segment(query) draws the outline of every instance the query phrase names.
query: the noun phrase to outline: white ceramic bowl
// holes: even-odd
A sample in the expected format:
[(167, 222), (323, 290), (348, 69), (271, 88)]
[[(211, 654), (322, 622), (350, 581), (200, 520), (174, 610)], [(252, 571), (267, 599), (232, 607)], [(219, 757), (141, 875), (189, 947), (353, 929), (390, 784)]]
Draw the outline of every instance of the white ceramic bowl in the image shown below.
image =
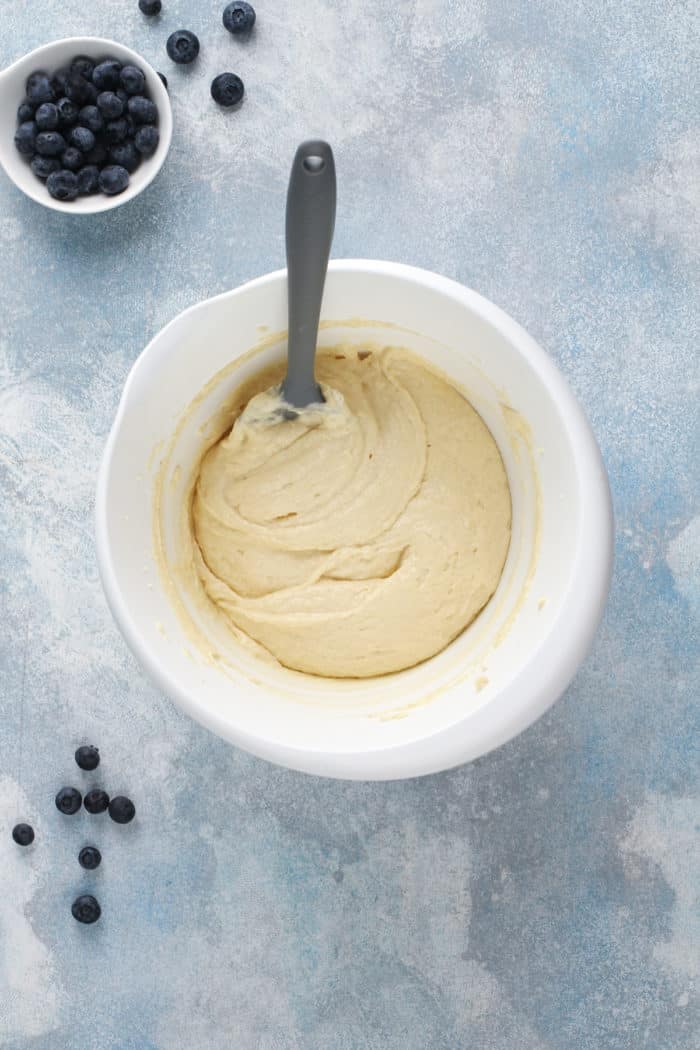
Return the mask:
[[(29, 53), (0, 73), (0, 163), (9, 177), (28, 197), (53, 210), (81, 215), (93, 214), (113, 209), (133, 199), (149, 185), (158, 173), (168, 152), (172, 136), (172, 112), (168, 93), (156, 72), (138, 53), (123, 45), (107, 39), (91, 37), (72, 37), (46, 44)], [(160, 136), (158, 148), (152, 157), (144, 159), (138, 169), (130, 177), (130, 185), (123, 193), (111, 197), (100, 193), (67, 202), (57, 201), (49, 195), (45, 183), (34, 175), (26, 158), (20, 155), (14, 145), (18, 107), (25, 97), (25, 82), (31, 72), (42, 69), (52, 74), (80, 54), (95, 58), (113, 56), (124, 64), (129, 63), (138, 66), (144, 72), (150, 96), (158, 107)]]
[[(483, 297), (443, 277), (398, 264), (365, 261), (336, 261), (330, 265), (323, 305), (320, 344), (379, 342), (410, 347), (443, 370), (466, 390), (499, 443), (509, 475), (513, 501), (513, 535), (506, 566), (496, 595), (475, 622), (443, 652), (412, 670), (359, 682), (322, 679), (271, 666), (240, 649), (226, 666), (210, 662), (193, 646), (159, 573), (153, 538), (154, 487), (164, 477), (159, 523), (167, 553), (174, 548), (185, 489), (202, 443), (201, 428), (240, 381), (262, 365), (285, 354), (286, 274), (281, 270), (191, 308), (172, 321), (143, 351), (128, 378), (101, 465), (97, 497), (97, 545), (102, 581), (111, 609), (128, 643), (151, 676), (186, 712), (224, 738), (257, 755), (300, 771), (356, 779), (392, 779), (435, 772), (475, 758), (515, 736), (545, 711), (564, 691), (590, 646), (605, 603), (611, 573), (612, 515), (608, 483), (598, 448), (585, 417), (553, 362), (520, 326)], [(228, 368), (263, 338), (265, 348)], [(220, 371), (221, 375), (188, 413), (188, 406)]]

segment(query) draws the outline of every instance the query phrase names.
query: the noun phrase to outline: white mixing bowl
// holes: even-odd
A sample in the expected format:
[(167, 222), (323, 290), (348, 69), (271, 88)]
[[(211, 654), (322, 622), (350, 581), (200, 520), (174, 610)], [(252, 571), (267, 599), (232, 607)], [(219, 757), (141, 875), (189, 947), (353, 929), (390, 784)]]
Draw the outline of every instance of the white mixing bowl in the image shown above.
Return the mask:
[[(513, 493), (513, 536), (498, 592), (475, 622), (442, 653), (410, 670), (378, 678), (354, 681), (316, 678), (269, 664), (232, 642), (228, 659), (212, 660), (195, 644), (158, 567), (157, 535), (174, 558), (183, 501), (202, 443), (202, 428), (234, 388), (253, 371), (285, 354), (286, 274), (278, 271), (189, 309), (172, 321), (143, 351), (128, 378), (101, 465), (97, 497), (97, 545), (102, 581), (111, 609), (130, 647), (159, 686), (193, 717), (224, 738), (257, 755), (300, 771), (356, 779), (391, 779), (430, 773), (471, 760), (512, 738), (539, 717), (564, 691), (590, 646), (606, 600), (612, 561), (612, 512), (607, 478), (597, 446), (585, 417), (553, 362), (513, 320), (478, 294), (435, 274), (387, 262), (337, 261), (330, 265), (323, 305), (320, 344), (405, 345), (439, 367), (468, 393), (500, 445)], [(155, 489), (161, 494), (154, 531)]]

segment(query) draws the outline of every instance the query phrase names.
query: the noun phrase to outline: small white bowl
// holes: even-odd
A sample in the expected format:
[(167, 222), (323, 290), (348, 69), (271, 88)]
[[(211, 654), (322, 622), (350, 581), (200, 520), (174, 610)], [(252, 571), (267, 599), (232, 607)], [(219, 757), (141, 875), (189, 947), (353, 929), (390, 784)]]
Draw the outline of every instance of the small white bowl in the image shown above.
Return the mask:
[[(167, 555), (175, 557), (186, 488), (202, 445), (202, 428), (243, 378), (285, 353), (286, 273), (276, 272), (185, 311), (160, 332), (139, 357), (128, 378), (100, 468), (96, 513), (98, 559), (107, 600), (126, 639), (150, 675), (186, 712), (224, 738), (257, 755), (298, 770), (352, 779), (393, 779), (435, 772), (476, 758), (512, 738), (540, 716), (565, 690), (592, 642), (608, 593), (612, 554), (612, 510), (607, 479), (596, 442), (581, 409), (551, 359), (511, 318), (479, 295), (441, 276), (398, 264), (368, 261), (331, 262), (325, 290), (320, 344), (401, 344), (424, 356), (465, 389), (499, 444), (510, 479), (513, 507), (512, 543), (497, 593), (476, 621), (442, 653), (405, 672), (359, 681), (326, 680), (275, 667), (240, 648), (227, 661), (211, 662), (194, 646), (160, 574), (154, 538), (154, 496), (161, 491), (156, 521)], [(244, 356), (262, 337), (267, 341), (257, 354)], [(197, 622), (205, 635), (211, 624)]]
[[(27, 196), (46, 207), (71, 214), (84, 215), (108, 211), (133, 199), (151, 183), (162, 166), (170, 146), (172, 135), (172, 110), (167, 90), (154, 69), (138, 53), (112, 40), (92, 37), (72, 37), (46, 44), (29, 53), (0, 73), (0, 163), (9, 177)], [(149, 93), (159, 110), (159, 145), (153, 156), (143, 160), (137, 171), (130, 176), (130, 184), (123, 193), (110, 197), (101, 193), (78, 198), (71, 202), (62, 202), (51, 197), (44, 182), (34, 175), (27, 160), (15, 149), (14, 136), (17, 125), (17, 109), (25, 97), (25, 82), (31, 72), (42, 69), (52, 74), (78, 55), (84, 55), (95, 59), (112, 56), (122, 62), (138, 66), (144, 73)]]

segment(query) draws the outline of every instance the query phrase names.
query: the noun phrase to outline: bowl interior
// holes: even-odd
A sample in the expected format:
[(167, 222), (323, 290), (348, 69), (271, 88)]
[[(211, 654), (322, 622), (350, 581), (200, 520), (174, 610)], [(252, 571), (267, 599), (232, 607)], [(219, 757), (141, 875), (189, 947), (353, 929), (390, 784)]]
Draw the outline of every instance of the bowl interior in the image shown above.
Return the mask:
[[(8, 175), (25, 194), (44, 206), (71, 214), (93, 214), (117, 207), (139, 194), (154, 178), (160, 169), (168, 152), (172, 136), (172, 111), (167, 91), (154, 69), (135, 51), (114, 41), (100, 38), (86, 37), (60, 40), (43, 46), (23, 57), (0, 75), (0, 162)], [(15, 148), (13, 139), (17, 124), (17, 109), (25, 96), (25, 82), (31, 72), (41, 68), (52, 74), (78, 54), (84, 54), (92, 58), (101, 58), (111, 54), (123, 63), (133, 63), (143, 70), (150, 96), (158, 107), (160, 140), (157, 150), (152, 157), (144, 159), (137, 170), (130, 178), (130, 185), (123, 193), (113, 197), (98, 194), (88, 197), (79, 197), (73, 202), (59, 202), (50, 196), (44, 183), (33, 174), (26, 158), (20, 155)]]
[[(486, 751), (484, 729), (502, 740), (535, 718), (553, 699), (549, 671), (538, 672), (537, 662), (571, 596), (582, 539), (582, 498), (576, 448), (565, 417), (573, 401), (558, 373), (522, 330), (479, 296), (439, 278), (427, 283), (408, 268), (364, 269), (358, 264), (339, 263), (331, 265), (324, 299), (321, 344), (402, 345), (422, 355), (462, 386), (498, 441), (508, 472), (513, 500), (513, 534), (506, 566), (496, 595), (475, 622), (441, 654), (409, 671), (362, 681), (334, 681), (300, 674), (267, 664), (240, 648), (231, 659), (207, 659), (193, 641), (162, 579), (154, 549), (154, 492), (163, 476), (156, 525), (168, 556), (177, 559), (182, 502), (208, 421), (225, 398), (249, 373), (285, 353), (286, 290), (284, 273), (274, 274), (185, 312), (158, 335), (131, 372), (103, 462), (98, 500), (98, 546), (107, 597), (128, 641), (156, 679), (191, 714), (223, 736), (259, 754), (309, 771), (364, 776), (408, 775), (448, 766), (443, 748), (426, 743), (452, 738), (458, 761)], [(216, 628), (179, 593), (192, 616), (221, 652), (231, 651), (231, 642), (217, 647)], [(572, 642), (564, 685), (586, 649)], [(408, 770), (400, 755), (421, 741), (420, 757)]]

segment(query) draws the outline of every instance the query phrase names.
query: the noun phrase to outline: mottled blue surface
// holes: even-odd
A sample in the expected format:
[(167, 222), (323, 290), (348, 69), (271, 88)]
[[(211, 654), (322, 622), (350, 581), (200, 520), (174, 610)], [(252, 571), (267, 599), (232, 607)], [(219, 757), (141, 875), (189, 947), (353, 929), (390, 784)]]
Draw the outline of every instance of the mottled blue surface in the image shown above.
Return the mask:
[[(219, 23), (223, 0), (165, 0), (162, 18), (148, 22), (132, 0), (47, 0), (39, 5), (2, 0), (1, 63), (57, 36), (95, 32), (131, 44), (169, 75), (176, 122), (172, 153), (157, 183), (128, 207), (88, 221), (47, 213), (0, 177), (0, 616), (0, 1045), (5, 1050), (462, 1050), (687, 1050), (698, 1045), (698, 640), (700, 553), (697, 306), (700, 137), (693, 74), (698, 58), (697, 14), (688, 2), (562, 0), (259, 0), (257, 33), (246, 43), (229, 38)], [(592, 419), (610, 473), (617, 517), (616, 569), (609, 606), (593, 652), (563, 700), (531, 730), (496, 753), (457, 771), (416, 781), (375, 785), (327, 782), (280, 770), (232, 749), (186, 719), (143, 678), (110, 619), (97, 579), (91, 509), (98, 461), (127, 370), (145, 343), (183, 307), (282, 264), (285, 179), (295, 143), (310, 134), (326, 135), (335, 145), (340, 186), (335, 255), (391, 258), (434, 269), (473, 286), (518, 318), (557, 360)], [(51, 800), (60, 783), (79, 780), (71, 755), (84, 738), (100, 744), (104, 785), (133, 794), (140, 816), (131, 827), (61, 818)], [(220, 113), (207, 97), (210, 77), (228, 68), (244, 77), (248, 97), (238, 113)], [(167, 34), (186, 25), (199, 33), (203, 51), (196, 67), (177, 71), (164, 55)], [(73, 894), (96, 885), (104, 917), (95, 928), (80, 928), (69, 915)], [(75, 858), (88, 830), (105, 855), (97, 874), (82, 873)], [(8, 836), (17, 814), (36, 824), (37, 845), (22, 854)]]

